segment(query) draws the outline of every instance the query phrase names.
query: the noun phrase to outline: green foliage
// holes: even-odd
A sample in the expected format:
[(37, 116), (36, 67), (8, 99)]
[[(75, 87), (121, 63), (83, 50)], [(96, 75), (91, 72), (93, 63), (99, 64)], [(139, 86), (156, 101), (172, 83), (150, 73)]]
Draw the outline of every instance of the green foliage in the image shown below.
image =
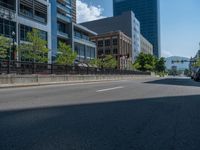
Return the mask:
[(148, 54), (140, 53), (137, 59), (133, 65), (135, 69), (142, 71), (153, 71), (155, 67), (156, 59), (153, 55)]
[(195, 67), (200, 67), (200, 58), (192, 65)]
[(165, 59), (163, 58), (158, 59), (158, 58), (150, 54), (148, 54), (140, 53), (137, 59), (133, 65), (134, 68), (141, 71), (152, 71), (159, 75), (160, 76), (164, 76), (165, 74)]
[(103, 62), (102, 66), (104, 67), (102, 68), (112, 68), (113, 69), (117, 67), (117, 61), (112, 55), (108, 55), (104, 58)]
[(35, 62), (46, 63), (48, 62), (48, 54), (47, 41), (46, 41), (41, 38), (40, 31), (36, 29), (33, 29), (32, 31), (27, 34), (27, 38), (28, 42), (22, 44), (21, 43), (19, 47), (19, 51), (21, 55), (21, 57), (23, 57), (25, 59), (31, 60)]
[(117, 61), (112, 55), (108, 55), (103, 58), (99, 58), (91, 60), (90, 60), (89, 64), (95, 67), (102, 68), (112, 68), (113, 69), (117, 67)]
[(101, 59), (96, 58), (91, 60), (90, 59), (89, 64), (93, 67), (101, 68), (102, 64), (102, 63)]
[(65, 64), (71, 65), (73, 64), (75, 59), (76, 59), (77, 55), (75, 52), (73, 52), (70, 46), (65, 44), (66, 43), (60, 42), (59, 43), (58, 53), (56, 59), (56, 63), (62, 65), (67, 65)]
[(160, 59), (156, 59), (155, 67), (155, 71), (158, 72), (164, 72), (166, 68), (165, 65), (165, 60), (162, 56)]
[(5, 59), (7, 56), (8, 50), (10, 47), (10, 40), (7, 38), (3, 36), (0, 36), (0, 59)]

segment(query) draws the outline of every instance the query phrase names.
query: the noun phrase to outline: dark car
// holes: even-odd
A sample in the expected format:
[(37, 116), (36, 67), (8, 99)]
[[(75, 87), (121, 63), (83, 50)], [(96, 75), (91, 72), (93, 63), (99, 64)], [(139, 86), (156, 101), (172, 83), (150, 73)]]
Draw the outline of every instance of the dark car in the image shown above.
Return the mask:
[(192, 68), (191, 71), (191, 75), (190, 73), (191, 79), (194, 79), (194, 75), (197, 69), (198, 68)]
[(199, 81), (200, 79), (200, 68), (197, 68), (193, 75), (193, 79), (196, 81)]

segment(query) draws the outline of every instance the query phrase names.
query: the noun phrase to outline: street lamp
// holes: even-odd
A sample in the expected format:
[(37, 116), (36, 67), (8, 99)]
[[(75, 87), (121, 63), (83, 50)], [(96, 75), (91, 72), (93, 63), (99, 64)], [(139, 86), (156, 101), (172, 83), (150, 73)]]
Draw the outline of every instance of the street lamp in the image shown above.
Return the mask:
[(12, 34), (13, 46), (12, 57), (14, 61), (15, 58), (15, 36), (16, 34), (13, 30)]

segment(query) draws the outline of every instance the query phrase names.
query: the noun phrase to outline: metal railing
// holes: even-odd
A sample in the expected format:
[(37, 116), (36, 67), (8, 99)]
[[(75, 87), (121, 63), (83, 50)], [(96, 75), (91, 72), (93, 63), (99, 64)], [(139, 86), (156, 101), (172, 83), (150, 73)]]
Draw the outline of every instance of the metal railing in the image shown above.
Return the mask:
[(83, 75), (87, 75), (91, 74), (98, 75), (96, 74), (103, 75), (113, 75), (117, 74), (122, 75), (150, 75), (150, 72), (144, 72), (129, 70), (125, 70), (111, 69), (103, 68), (103, 69), (91, 67), (82, 66), (74, 65), (76, 66), (62, 65), (53, 64), (37, 63), (30, 62), (14, 61), (10, 61), (10, 64), (8, 60), (0, 60), (0, 74), (45, 74), (66, 74)]

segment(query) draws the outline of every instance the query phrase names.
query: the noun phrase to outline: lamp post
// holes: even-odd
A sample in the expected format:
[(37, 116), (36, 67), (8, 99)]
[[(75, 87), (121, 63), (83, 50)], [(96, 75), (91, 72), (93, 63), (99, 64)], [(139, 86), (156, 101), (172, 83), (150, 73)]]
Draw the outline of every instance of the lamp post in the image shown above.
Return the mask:
[(16, 34), (13, 30), (12, 34), (12, 38), (13, 42), (12, 40), (13, 44), (12, 47), (13, 45), (12, 53), (12, 57), (14, 61), (15, 59), (15, 36)]

